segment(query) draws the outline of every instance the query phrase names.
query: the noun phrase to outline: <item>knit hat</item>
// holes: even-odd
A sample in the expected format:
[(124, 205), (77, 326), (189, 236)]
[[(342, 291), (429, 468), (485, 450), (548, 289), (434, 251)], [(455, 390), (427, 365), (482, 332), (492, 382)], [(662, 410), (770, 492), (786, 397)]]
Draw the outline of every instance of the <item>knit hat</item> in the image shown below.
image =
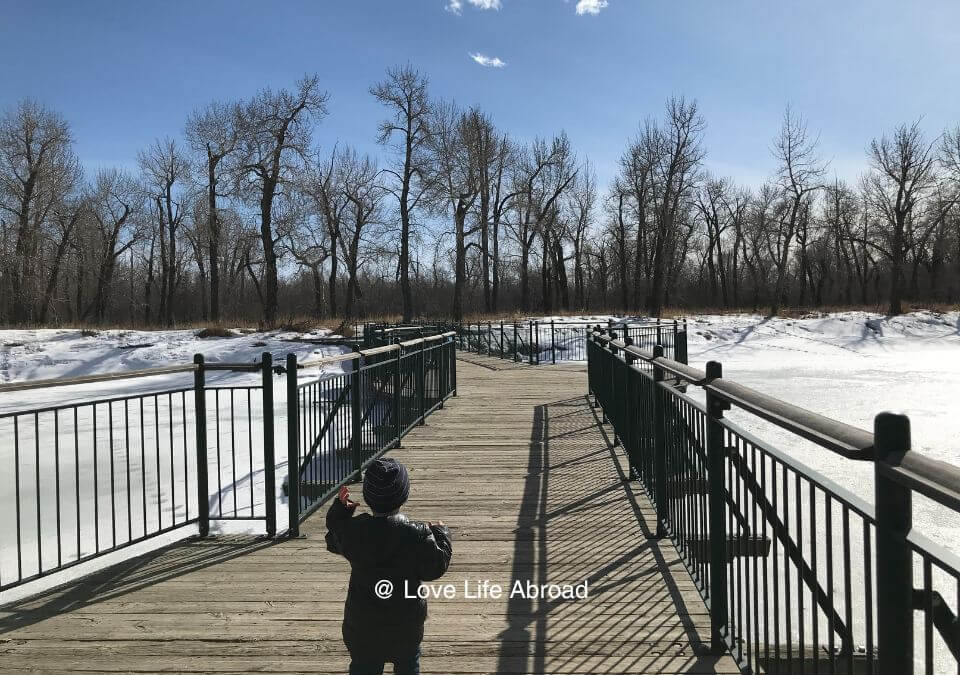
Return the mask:
[(390, 513), (398, 509), (409, 497), (409, 479), (406, 467), (392, 458), (380, 458), (371, 463), (365, 471), (363, 482), (363, 497), (368, 506), (377, 513)]

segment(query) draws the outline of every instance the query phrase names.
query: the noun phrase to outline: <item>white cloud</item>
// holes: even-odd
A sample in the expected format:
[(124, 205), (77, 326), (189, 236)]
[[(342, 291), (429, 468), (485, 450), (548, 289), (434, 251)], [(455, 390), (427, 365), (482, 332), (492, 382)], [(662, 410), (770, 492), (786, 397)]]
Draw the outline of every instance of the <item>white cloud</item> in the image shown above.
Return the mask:
[[(500, 10), (502, 6), (501, 0), (466, 0), (471, 5), (482, 10)], [(445, 9), (450, 12), (458, 15), (462, 14), (463, 0), (449, 0)]]
[(504, 61), (497, 57), (489, 57), (480, 53), (470, 53), (469, 56), (478, 64), (485, 67), (503, 68), (507, 65)]
[[(590, 14), (595, 15), (608, 6), (608, 0), (578, 0), (576, 7), (576, 13), (579, 15)], [(451, 0), (454, 1), (459, 2), (459, 0)]]

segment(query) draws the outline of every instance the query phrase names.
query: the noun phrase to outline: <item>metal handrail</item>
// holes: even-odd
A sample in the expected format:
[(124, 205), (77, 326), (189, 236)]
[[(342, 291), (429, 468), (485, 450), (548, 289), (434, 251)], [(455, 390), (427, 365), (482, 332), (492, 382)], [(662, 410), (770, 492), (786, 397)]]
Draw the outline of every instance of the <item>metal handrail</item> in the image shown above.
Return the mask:
[(435, 341), (456, 335), (455, 330), (444, 333), (397, 343), (354, 352), (308, 360), (298, 363), (298, 368), (308, 368), (328, 365), (394, 351), (404, 347), (410, 347)]
[(198, 369), (194, 363), (189, 365), (161, 367), (129, 371), (120, 373), (98, 374), (68, 378), (55, 378), (0, 384), (0, 393), (4, 393), (22, 391), (61, 386), (68, 386), (147, 377), (183, 373), (193, 373)]
[(786, 402), (743, 385), (724, 379), (709, 379), (705, 372), (670, 359), (656, 356), (650, 351), (631, 346), (599, 331), (593, 331), (592, 336), (599, 342), (627, 352), (633, 356), (678, 377), (715, 395), (724, 401), (752, 413), (781, 428), (785, 429), (847, 458), (863, 461), (873, 461), (873, 434), (806, 409)]
[[(849, 513), (859, 514), (864, 558), (862, 568), (867, 579), (861, 625), (866, 629), (866, 659), (879, 661), (881, 672), (908, 672), (914, 667), (914, 611), (924, 612), (924, 659), (929, 673), (934, 660), (933, 642), (936, 631), (955, 661), (960, 661), (959, 620), (942, 593), (933, 587), (934, 571), (960, 585), (960, 557), (914, 532), (912, 494), (919, 494), (960, 513), (960, 467), (912, 452), (908, 417), (884, 412), (875, 417), (873, 434), (724, 379), (720, 362), (709, 362), (704, 372), (664, 357), (660, 344), (652, 352), (634, 347), (631, 339), (618, 339), (616, 331), (597, 326), (590, 334), (588, 368), (591, 392), (615, 430), (615, 441), (626, 445), (632, 475), (642, 479), (656, 506), (658, 531), (672, 536), (700, 589), (709, 595), (713, 650), (728, 648), (742, 666), (761, 665), (761, 637), (779, 660), (777, 643), (770, 644), (765, 563), (760, 566), (763, 576), (764, 632), (758, 631), (758, 603), (754, 595), (754, 625), (740, 623), (740, 607), (728, 604), (727, 591), (744, 603), (743, 590), (756, 593), (758, 567), (731, 567), (724, 514), (729, 506), (732, 525), (740, 536), (756, 535), (757, 508), (761, 518), (763, 539), (769, 525), (773, 540), (775, 575), (777, 545), (782, 550), (785, 592), (783, 601), (790, 605), (790, 566), (796, 569), (794, 579), (809, 589), (809, 596), (827, 617), (830, 666), (840, 656), (852, 667), (850, 546), (852, 527)], [(723, 411), (735, 406), (846, 458), (871, 461), (874, 467), (876, 505), (871, 505), (826, 480), (788, 454), (776, 450), (725, 420)], [(687, 471), (682, 452), (693, 453), (692, 473), (705, 475), (706, 491), (698, 504), (668, 505), (685, 496), (666, 484), (671, 471)], [(829, 542), (836, 535), (842, 547), (846, 616), (838, 615), (829, 578), (836, 570), (829, 556), (838, 554)], [(667, 435), (684, 428), (696, 430), (700, 424), (702, 454)], [(814, 528), (827, 528), (820, 555), (827, 555), (828, 586), (824, 588), (818, 575), (817, 543)], [(700, 405), (676, 387), (683, 383), (699, 386), (706, 394), (706, 405)], [(676, 519), (670, 508), (707, 509), (691, 522)], [(697, 560), (701, 550), (697, 536), (709, 536), (710, 551), (707, 571)], [(832, 504), (838, 504), (842, 514), (842, 531), (831, 525)], [(799, 647), (804, 648), (804, 610), (798, 603)], [(790, 624), (791, 612), (786, 613), (787, 658), (792, 665)], [(816, 618), (811, 625), (814, 646), (820, 648)], [(775, 578), (773, 621), (777, 621), (777, 583)], [(922, 586), (916, 589), (915, 576), (922, 566)], [(806, 535), (800, 512), (809, 510)], [(840, 651), (833, 651), (834, 634), (841, 639)], [(738, 513), (743, 504), (754, 519)], [(742, 546), (733, 555), (748, 555)], [(787, 470), (794, 476), (788, 488)], [(737, 478), (724, 477), (733, 469)], [(777, 511), (778, 494), (783, 513)]]

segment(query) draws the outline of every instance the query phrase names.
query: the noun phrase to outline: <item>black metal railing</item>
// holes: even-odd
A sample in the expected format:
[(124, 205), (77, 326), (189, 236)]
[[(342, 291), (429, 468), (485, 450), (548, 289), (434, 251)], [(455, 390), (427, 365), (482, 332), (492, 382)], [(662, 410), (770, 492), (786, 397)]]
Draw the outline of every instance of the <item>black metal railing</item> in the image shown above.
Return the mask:
[[(287, 362), (288, 385), (288, 419), (297, 436), (289, 441), (290, 462), (299, 468), (299, 481), (288, 481), (286, 487), (292, 508), (301, 521), (336, 494), (341, 485), (356, 481), (367, 464), (389, 450), (399, 446), (403, 436), (456, 393), (455, 333), (450, 332), (373, 348), (356, 353), (307, 361), (299, 365), (300, 369), (323, 368), (336, 365), (344, 367), (345, 372), (297, 381), (298, 364), (292, 358)], [(290, 515), (291, 528), (296, 528), (293, 510)]]
[[(574, 361), (586, 361), (588, 338), (596, 323), (531, 319), (522, 321), (509, 321), (461, 323), (453, 327), (457, 332), (458, 349), (508, 360), (535, 365)], [(666, 354), (683, 363), (687, 362), (687, 327), (685, 322), (652, 320), (644, 321), (606, 321), (608, 330), (615, 329), (631, 337), (636, 345), (651, 349), (657, 344), (663, 345)]]
[[(208, 533), (210, 520), (264, 520), (268, 534), (275, 533), (275, 510), (271, 502), (256, 498), (274, 479), (274, 464), (265, 458), (273, 449), (272, 439), (257, 430), (270, 415), (263, 415), (266, 392), (272, 389), (272, 372), (261, 364), (205, 364), (200, 355), (193, 364), (115, 374), (44, 380), (0, 385), (0, 394), (110, 382), (127, 387), (135, 380), (162, 375), (194, 375), (181, 386), (44, 407), (22, 408), (0, 413), (0, 497), (5, 525), (0, 531), (0, 591), (10, 589), (194, 524), (203, 536)], [(265, 371), (263, 386), (206, 386), (205, 372), (222, 370)]]
[[(284, 487), (289, 491), (289, 536), (297, 536), (300, 521), (333, 495), (339, 486), (356, 479), (369, 461), (401, 443), (399, 439), (457, 391), (454, 332), (402, 342), (394, 330), (387, 346), (299, 363), (292, 353), (282, 366), (266, 351), (257, 363), (207, 363), (201, 354), (190, 364), (121, 373), (2, 384), (0, 394), (36, 390), (113, 382), (129, 389), (132, 381), (161, 375), (185, 377), (181, 386), (151, 388), (147, 379), (138, 392), (53, 406), (22, 408), (0, 413), (0, 553), (0, 591), (12, 589), (137, 544), (192, 526), (201, 537), (209, 534), (211, 521), (262, 521), (268, 538), (277, 535), (276, 490), (276, 419), (285, 419), (288, 472)], [(208, 382), (208, 374), (224, 372), (259, 374), (258, 381)], [(286, 399), (275, 395), (275, 378), (285, 374)], [(338, 364), (349, 366), (344, 374), (324, 374), (321, 369)], [(321, 374), (298, 379), (315, 366)]]
[[(716, 652), (729, 650), (744, 672), (910, 673), (958, 672), (960, 633), (956, 616), (960, 593), (960, 558), (912, 530), (912, 500), (915, 492), (954, 512), (960, 511), (960, 469), (911, 452), (908, 418), (887, 413), (877, 415), (873, 434), (821, 416), (723, 379), (720, 363), (709, 362), (705, 372), (664, 357), (662, 346), (642, 350), (614, 332), (597, 327), (588, 341), (588, 386), (629, 459), (631, 475), (642, 483), (655, 507), (659, 535), (670, 537), (711, 611), (711, 648)], [(854, 461), (872, 461), (875, 478), (875, 507), (727, 419), (723, 413), (733, 406)], [(701, 387), (706, 402), (696, 400), (677, 384)], [(914, 622), (921, 626), (922, 649), (914, 636)]]

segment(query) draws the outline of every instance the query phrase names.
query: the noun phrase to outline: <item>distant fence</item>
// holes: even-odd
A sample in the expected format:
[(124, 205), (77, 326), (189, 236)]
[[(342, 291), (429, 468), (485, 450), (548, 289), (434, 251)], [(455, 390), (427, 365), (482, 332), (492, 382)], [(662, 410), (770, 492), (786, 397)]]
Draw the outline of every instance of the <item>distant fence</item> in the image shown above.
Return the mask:
[[(598, 329), (589, 336), (588, 386), (629, 457), (632, 476), (641, 481), (655, 506), (659, 533), (672, 539), (710, 610), (713, 651), (730, 651), (745, 672), (913, 673), (957, 672), (960, 655), (960, 627), (956, 618), (960, 596), (960, 558), (912, 529), (912, 497), (918, 493), (953, 511), (960, 511), (960, 468), (911, 452), (908, 418), (887, 413), (877, 415), (872, 434), (793, 406), (722, 378), (721, 364), (709, 362), (705, 373), (663, 356), (663, 349), (646, 350), (627, 344), (617, 331)], [(876, 503), (875, 507), (723, 417), (731, 405), (853, 461), (871, 461), (874, 466)], [(676, 384), (700, 386), (707, 396), (705, 405), (688, 396)], [(920, 612), (923, 642), (915, 662), (914, 612)]]
[[(366, 346), (384, 345), (397, 338), (421, 337), (448, 331), (456, 331), (457, 349), (532, 365), (549, 364), (572, 361), (587, 361), (587, 338), (598, 322), (543, 320), (530, 319), (522, 321), (466, 322), (455, 324), (388, 324), (366, 323), (355, 327)], [(682, 363), (687, 363), (687, 321), (650, 319), (646, 320), (613, 319), (602, 322), (605, 328), (619, 330), (622, 336), (631, 338), (637, 347), (651, 349), (658, 344), (663, 346), (665, 354)]]
[[(359, 470), (373, 458), (398, 445), (401, 437), (456, 392), (454, 336), (450, 334), (298, 364), (291, 354), (285, 364), (274, 364), (270, 353), (264, 353), (258, 363), (207, 363), (199, 354), (191, 364), (113, 374), (2, 384), (0, 394), (110, 382), (129, 387), (142, 378), (145, 391), (54, 406), (31, 407), (0, 414), (0, 591), (11, 589), (125, 548), (190, 526), (205, 537), (212, 521), (262, 521), (268, 538), (276, 535), (276, 467), (279, 459), (297, 468), (297, 480), (288, 480), (290, 536), (298, 534), (300, 521), (336, 492), (338, 487), (359, 477)], [(223, 386), (207, 384), (206, 374), (225, 371), (260, 374), (258, 383)], [(162, 375), (193, 375), (192, 386), (151, 389), (147, 378)], [(286, 457), (277, 457), (275, 415), (279, 411), (287, 412)], [(351, 369), (346, 374), (323, 372), (308, 376), (306, 370), (340, 363)], [(285, 376), (287, 399), (275, 402), (275, 378)]]

